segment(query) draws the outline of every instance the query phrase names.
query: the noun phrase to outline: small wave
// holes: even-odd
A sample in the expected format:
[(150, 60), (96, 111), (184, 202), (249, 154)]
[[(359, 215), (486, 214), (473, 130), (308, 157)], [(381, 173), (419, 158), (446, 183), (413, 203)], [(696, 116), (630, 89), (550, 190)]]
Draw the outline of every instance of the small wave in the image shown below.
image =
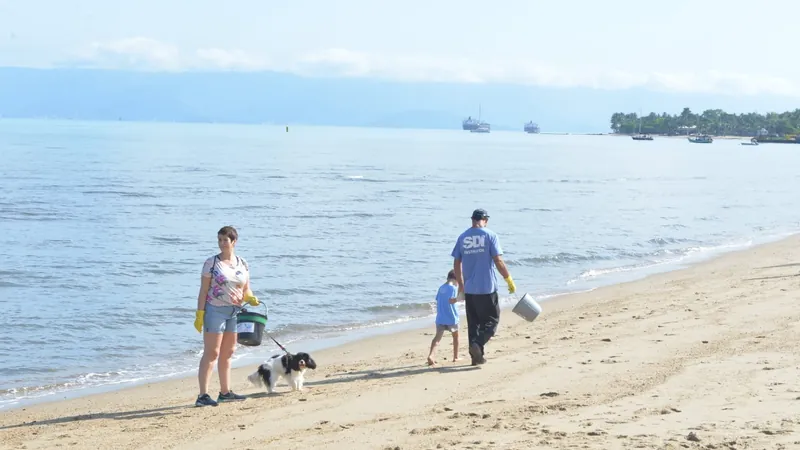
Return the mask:
[(720, 251), (745, 247), (752, 245), (752, 240), (748, 240), (744, 242), (729, 243), (711, 246), (695, 246), (672, 250), (666, 249), (661, 249), (655, 252), (643, 256), (639, 253), (632, 252), (635, 258), (640, 258), (645, 260), (636, 263), (604, 268), (594, 268), (585, 270), (576, 278), (568, 280), (567, 285), (572, 284), (580, 280), (584, 280), (591, 279), (606, 275), (640, 270), (652, 268), (658, 266), (678, 263), (690, 257), (700, 254), (711, 254)]
[(506, 260), (507, 264), (525, 266), (551, 264), (555, 264), (571, 262), (596, 261), (609, 260), (614, 258), (611, 256), (605, 256), (597, 254), (592, 254), (582, 255), (565, 252), (560, 252), (556, 254), (516, 259), (510, 258)]
[(42, 243), (46, 245), (50, 245), (54, 244), (59, 245), (64, 245), (73, 244), (73, 241), (70, 239), (47, 239), (42, 242)]
[(80, 374), (65, 382), (53, 383), (36, 386), (24, 386), (0, 390), (0, 409), (18, 403), (22, 400), (36, 399), (61, 393), (90, 388), (139, 382), (145, 380), (155, 380), (167, 378), (187, 373), (194, 369), (195, 361), (189, 363), (188, 358), (183, 367), (176, 367), (173, 360), (168, 363), (160, 363), (152, 366), (126, 370), (103, 372), (91, 372)]
[(197, 242), (187, 239), (179, 237), (155, 236), (153, 236), (152, 239), (153, 240), (160, 243), (180, 245), (190, 245), (197, 244)]
[(362, 218), (385, 217), (391, 217), (394, 215), (390, 213), (345, 213), (341, 214), (310, 214), (289, 216), (293, 218), (306, 219), (318, 219), (323, 218), (330, 219), (353, 218)]
[(68, 217), (44, 216), (40, 216), (33, 218), (29, 216), (27, 217), (13, 216), (0, 214), (0, 220), (17, 221), (30, 221), (49, 222), (63, 220), (68, 219)]
[[(635, 243), (635, 247), (660, 247), (656, 250), (634, 251), (612, 247), (604, 248), (602, 253), (589, 251), (584, 254), (561, 252), (554, 254), (548, 254), (531, 257), (516, 258), (510, 257), (506, 259), (506, 263), (513, 266), (531, 266), (554, 265), (589, 262), (624, 260), (639, 260), (644, 259), (648, 260), (668, 256), (685, 255), (696, 251), (701, 248), (702, 242), (691, 239), (667, 237), (658, 237), (650, 239), (643, 243)], [(669, 246), (679, 246), (676, 248), (665, 248)], [(680, 245), (693, 244), (686, 246)]]
[(260, 290), (260, 292), (264, 292), (269, 295), (278, 296), (301, 295), (312, 295), (319, 294), (322, 292), (314, 290), (301, 288), (293, 289), (277, 289), (274, 288), (270, 289)]
[(652, 238), (647, 241), (649, 244), (662, 246), (666, 245), (686, 243), (697, 243), (698, 241), (691, 239), (665, 237), (667, 238), (660, 237)]
[(357, 282), (353, 283), (334, 283), (324, 286), (329, 289), (344, 290), (354, 290), (366, 288), (372, 285), (369, 283), (362, 283)]
[(257, 258), (260, 259), (283, 260), (308, 260), (320, 257), (318, 256), (307, 254), (267, 254), (265, 255), (258, 255)]
[(155, 198), (158, 196), (151, 194), (139, 192), (134, 192), (111, 190), (88, 190), (86, 191), (82, 191), (83, 194), (92, 195), (114, 195), (123, 197), (142, 198)]
[(158, 203), (138, 203), (133, 205), (129, 205), (128, 207), (143, 208), (155, 208), (164, 209), (173, 208), (177, 207), (175, 205), (171, 205)]
[(172, 312), (181, 314), (188, 313), (193, 313), (195, 310), (195, 308), (183, 307), (167, 307), (162, 310), (169, 313), (173, 313)]
[(655, 262), (636, 264), (621, 266), (599, 269), (591, 269), (583, 271), (578, 277), (578, 279), (572, 279), (567, 282), (567, 284), (571, 284), (581, 279), (583, 280), (592, 278), (596, 278), (605, 275), (617, 273), (634, 271), (649, 268), (658, 265), (666, 263), (666, 261), (661, 262)]
[(367, 178), (362, 175), (352, 175), (350, 176), (345, 176), (344, 179), (348, 181), (368, 182), (373, 183), (384, 183), (388, 181), (386, 180), (377, 179), (371, 178)]
[(148, 268), (142, 270), (143, 273), (159, 275), (176, 274), (181, 274), (185, 273), (185, 271), (174, 269)]
[[(237, 211), (235, 212), (247, 211), (252, 214), (252, 213), (256, 213), (260, 210), (275, 210), (278, 208), (273, 205), (238, 205), (236, 206), (228, 206), (217, 208), (218, 210), (225, 211)], [(286, 194), (287, 197), (292, 196), (296, 196), (296, 194), (290, 195)]]
[(31, 207), (11, 207), (0, 209), (0, 219), (8, 220), (23, 221), (33, 220), (34, 221), (55, 221), (74, 218), (74, 216), (58, 210), (45, 208)]
[(367, 307), (366, 310), (373, 313), (382, 313), (398, 311), (401, 312), (430, 312), (435, 311), (435, 307), (434, 303), (404, 303), (406, 304), (383, 305), (379, 305)]
[(555, 209), (545, 208), (522, 208), (517, 211), (522, 212), (558, 212), (563, 211), (562, 209), (554, 208)]

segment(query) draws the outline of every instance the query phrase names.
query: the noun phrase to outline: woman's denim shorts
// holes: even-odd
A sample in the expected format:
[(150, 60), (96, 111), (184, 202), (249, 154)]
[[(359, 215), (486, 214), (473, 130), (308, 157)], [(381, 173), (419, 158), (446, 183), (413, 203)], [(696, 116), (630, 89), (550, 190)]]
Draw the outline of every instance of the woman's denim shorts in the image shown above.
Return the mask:
[(207, 303), (205, 308), (204, 323), (204, 331), (210, 333), (237, 332), (237, 326), (236, 309), (232, 306), (217, 306)]

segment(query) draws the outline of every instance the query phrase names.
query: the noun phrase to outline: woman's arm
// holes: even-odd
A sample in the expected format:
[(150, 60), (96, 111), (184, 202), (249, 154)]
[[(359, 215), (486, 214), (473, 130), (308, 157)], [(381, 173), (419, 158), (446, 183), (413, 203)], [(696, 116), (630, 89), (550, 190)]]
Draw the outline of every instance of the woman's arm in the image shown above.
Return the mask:
[(245, 285), (244, 289), (243, 290), (244, 298), (247, 298), (254, 295), (250, 287), (250, 283), (249, 280), (248, 280)]
[(200, 289), (197, 301), (197, 310), (204, 310), (205, 308), (206, 300), (210, 286), (211, 277), (203, 275), (201, 278), (201, 282)]
[[(243, 263), (247, 271), (247, 278), (243, 287), (243, 294), (242, 301), (250, 304), (254, 306), (258, 306), (259, 302), (255, 296), (251, 289), (250, 282), (250, 274), (249, 265), (246, 260), (243, 259)], [(246, 301), (252, 297), (256, 299), (252, 302)]]

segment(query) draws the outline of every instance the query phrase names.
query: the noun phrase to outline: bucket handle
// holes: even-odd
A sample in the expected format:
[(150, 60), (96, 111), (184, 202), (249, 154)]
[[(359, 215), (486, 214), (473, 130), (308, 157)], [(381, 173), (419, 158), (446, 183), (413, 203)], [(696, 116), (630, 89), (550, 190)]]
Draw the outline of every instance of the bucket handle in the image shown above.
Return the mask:
[[(242, 312), (247, 306), (252, 306), (246, 303), (242, 303), (242, 305), (236, 306), (235, 305), (235, 309), (234, 316), (236, 316)], [(254, 308), (258, 308), (259, 306), (263, 306), (264, 308), (265, 315), (268, 316), (268, 308), (265, 302), (260, 302), (259, 305), (254, 307)]]

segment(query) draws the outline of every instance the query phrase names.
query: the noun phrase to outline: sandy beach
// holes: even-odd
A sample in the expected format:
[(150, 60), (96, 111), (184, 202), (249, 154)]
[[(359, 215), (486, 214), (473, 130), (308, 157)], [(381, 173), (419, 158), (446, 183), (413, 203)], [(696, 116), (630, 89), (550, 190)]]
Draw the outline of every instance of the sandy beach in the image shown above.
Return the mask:
[[(466, 346), (466, 321), (462, 320), (461, 362), (447, 362), (449, 335), (441, 342), (438, 367), (428, 368), (424, 362), (434, 327), (371, 338), (313, 354), (320, 369), (308, 373), (305, 392), (292, 394), (283, 383), (271, 397), (246, 382), (252, 367), (234, 370), (234, 390), (253, 396), (243, 402), (195, 409), (196, 378), (173, 380), (70, 400), (42, 404), (0, 413), (0, 449), (86, 448), (93, 449), (259, 449), (263, 448), (388, 449), (480, 448), (515, 449), (547, 448), (744, 449), (800, 449), (800, 309), (797, 304), (800, 287), (800, 237), (795, 237), (730, 254), (684, 269), (542, 303), (545, 311), (534, 323), (526, 323), (506, 309), (498, 336), (487, 345), (487, 365), (470, 367)], [(214, 398), (217, 385), (216, 377), (211, 383)]]

